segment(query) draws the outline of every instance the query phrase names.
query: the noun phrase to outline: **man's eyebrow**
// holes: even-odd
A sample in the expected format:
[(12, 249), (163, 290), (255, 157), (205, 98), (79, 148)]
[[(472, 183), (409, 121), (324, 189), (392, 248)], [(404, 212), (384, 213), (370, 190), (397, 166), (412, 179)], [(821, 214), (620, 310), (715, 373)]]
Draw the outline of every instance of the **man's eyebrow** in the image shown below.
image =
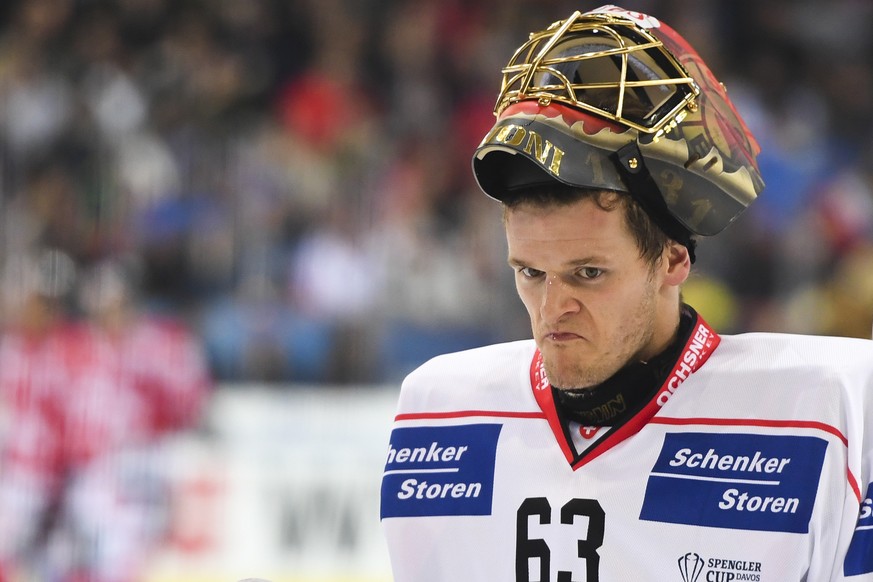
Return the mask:
[(581, 266), (593, 264), (604, 264), (609, 262), (607, 258), (603, 256), (594, 255), (583, 258), (571, 260), (566, 262), (565, 265), (569, 267), (576, 266)]
[[(600, 256), (593, 255), (591, 256), (585, 257), (578, 259), (573, 259), (565, 262), (564, 267), (575, 267), (593, 264), (604, 264), (608, 262), (607, 258)], [(513, 267), (522, 266), (529, 266), (529, 262), (510, 256), (507, 260), (508, 264)]]

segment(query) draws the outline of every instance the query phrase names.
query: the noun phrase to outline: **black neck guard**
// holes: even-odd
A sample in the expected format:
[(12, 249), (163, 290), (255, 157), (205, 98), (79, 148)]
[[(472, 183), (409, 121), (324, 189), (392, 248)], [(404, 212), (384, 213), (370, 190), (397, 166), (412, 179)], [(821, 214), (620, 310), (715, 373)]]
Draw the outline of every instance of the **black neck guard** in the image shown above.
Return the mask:
[(577, 421), (586, 426), (610, 426), (621, 424), (645, 405), (662, 385), (676, 362), (694, 327), (697, 318), (696, 313), (691, 307), (683, 304), (676, 338), (664, 351), (647, 362), (636, 362), (628, 365), (600, 384), (589, 388), (565, 390), (552, 387), (556, 407), (568, 419)]

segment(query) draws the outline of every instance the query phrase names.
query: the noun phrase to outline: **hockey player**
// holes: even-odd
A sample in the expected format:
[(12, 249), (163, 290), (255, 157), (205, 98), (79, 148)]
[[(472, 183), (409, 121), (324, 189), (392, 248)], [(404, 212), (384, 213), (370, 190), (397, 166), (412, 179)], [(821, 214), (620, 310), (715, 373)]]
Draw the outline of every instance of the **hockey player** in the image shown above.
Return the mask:
[[(20, 322), (0, 333), (0, 407), (7, 415), (0, 445), (0, 582), (24, 579), (55, 580), (62, 582), (126, 582), (143, 579), (153, 549), (165, 530), (168, 507), (165, 443), (184, 430), (196, 427), (212, 384), (199, 343), (180, 322), (141, 313), (133, 301), (133, 289), (126, 270), (112, 261), (95, 265), (82, 280), (81, 298), (88, 320), (73, 323), (59, 310), (57, 297), (46, 295), (42, 281), (5, 281), (20, 286), (27, 303), (17, 313)], [(52, 269), (44, 268), (43, 278), (53, 280)]]
[(553, 582), (586, 581), (873, 581), (873, 341), (771, 334), (719, 336), (679, 295), (694, 260), (695, 237), (715, 235), (730, 224), (764, 189), (756, 162), (758, 147), (721, 86), (694, 50), (674, 31), (653, 17), (608, 6), (572, 16), (530, 36), (504, 69), (496, 123), (474, 154), (473, 169), (481, 189), (502, 203), (510, 264), (532, 324), (533, 338), (437, 357), (410, 374), (403, 384), (382, 482), (381, 514), (396, 582), (477, 581)]

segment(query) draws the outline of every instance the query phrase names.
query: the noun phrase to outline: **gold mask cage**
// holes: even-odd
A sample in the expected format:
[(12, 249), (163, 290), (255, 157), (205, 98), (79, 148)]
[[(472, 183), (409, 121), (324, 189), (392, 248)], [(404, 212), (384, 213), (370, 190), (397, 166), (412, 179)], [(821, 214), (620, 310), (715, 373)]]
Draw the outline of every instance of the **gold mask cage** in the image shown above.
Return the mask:
[(544, 31), (532, 33), (529, 40), (518, 49), (504, 70), (501, 90), (495, 109), (495, 115), (499, 115), (508, 105), (522, 100), (537, 99), (544, 107), (553, 100), (583, 110), (649, 134), (662, 135), (682, 120), (688, 111), (695, 111), (700, 89), (684, 68), (655, 36), (629, 19), (607, 14), (583, 14), (577, 11), (566, 20), (554, 23)]

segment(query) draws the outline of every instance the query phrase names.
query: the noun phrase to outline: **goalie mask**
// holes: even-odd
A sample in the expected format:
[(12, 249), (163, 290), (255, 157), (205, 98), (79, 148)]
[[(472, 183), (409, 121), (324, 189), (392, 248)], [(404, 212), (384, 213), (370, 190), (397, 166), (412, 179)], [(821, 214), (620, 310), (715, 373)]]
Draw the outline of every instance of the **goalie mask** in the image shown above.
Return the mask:
[(532, 33), (503, 70), (503, 81), (495, 109), (496, 123), (475, 152), (472, 169), (481, 188), (488, 195), (503, 202), (515, 190), (556, 181), (572, 186), (629, 192), (667, 235), (693, 249), (692, 234), (707, 236), (719, 233), (754, 200), (764, 187), (755, 159), (760, 149), (723, 89), (697, 53), (674, 31), (653, 17), (609, 6), (584, 13), (578, 12), (540, 32)]

